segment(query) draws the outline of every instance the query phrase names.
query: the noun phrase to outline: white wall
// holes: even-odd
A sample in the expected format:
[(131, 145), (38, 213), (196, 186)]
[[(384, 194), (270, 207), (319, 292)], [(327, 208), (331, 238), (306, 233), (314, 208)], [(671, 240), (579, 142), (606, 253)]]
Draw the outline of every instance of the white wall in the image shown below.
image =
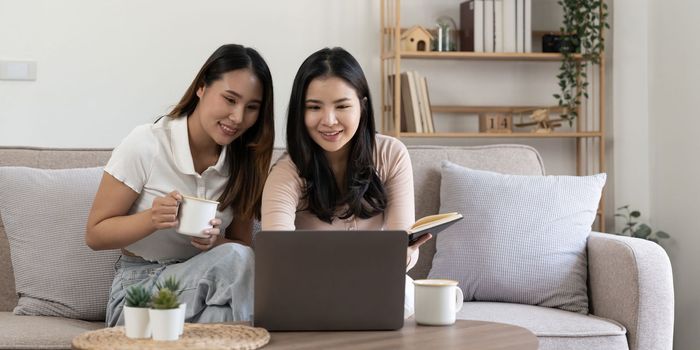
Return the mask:
[(651, 193), (652, 227), (659, 227), (671, 233), (675, 241), (667, 247), (673, 265), (676, 298), (675, 349), (682, 350), (697, 349), (700, 344), (700, 243), (700, 235), (697, 228), (700, 192), (700, 139), (698, 133), (700, 126), (698, 111), (700, 72), (698, 61), (700, 54), (700, 40), (691, 36), (700, 31), (698, 16), (700, 12), (700, 2), (683, 0), (650, 1), (649, 32), (649, 89), (651, 176)]
[(700, 30), (696, 15), (700, 9), (700, 2), (682, 0), (664, 1), (638, 0), (617, 0), (614, 11), (614, 64), (615, 176), (615, 200), (617, 205), (630, 204), (642, 211), (644, 220), (654, 228), (669, 232), (673, 239), (664, 243), (673, 265), (675, 290), (675, 325), (674, 348), (680, 350), (697, 349), (700, 339), (700, 284), (697, 277), (700, 273), (700, 238), (694, 228), (700, 194), (700, 163), (696, 154), (700, 148), (697, 132), (700, 128), (700, 120), (697, 116), (698, 83), (700, 76), (696, 58), (700, 55), (700, 42), (686, 35)]
[[(614, 3), (612, 15), (614, 48), (612, 62), (614, 66), (612, 87), (613, 91), (612, 103), (614, 126), (613, 141), (615, 182), (614, 207), (628, 205), (642, 212), (645, 218), (650, 218), (650, 162), (649, 129), (649, 103), (648, 24), (648, 0), (619, 0)], [(618, 220), (618, 233), (622, 228), (623, 222)]]
[[(150, 1), (0, 0), (0, 60), (34, 60), (38, 66), (38, 79), (32, 82), (0, 81), (0, 145), (15, 145), (65, 147), (114, 147), (136, 125), (150, 122), (167, 111), (176, 103), (207, 56), (220, 44), (233, 42), (255, 47), (266, 59), (272, 70), (275, 88), (277, 131), (276, 145), (284, 146), (284, 121), (292, 80), (301, 61), (315, 50), (327, 46), (343, 46), (356, 56), (365, 69), (375, 100), (375, 110), (379, 110), (379, 1), (309, 0), (286, 2), (268, 0), (254, 1), (235, 1), (213, 0), (202, 2), (156, 0)], [(440, 62), (414, 61), (405, 68), (424, 70), (429, 76), (431, 95), (436, 103), (523, 104), (552, 104), (556, 85), (557, 63)], [(573, 140), (544, 140), (509, 139), (504, 141), (532, 144), (542, 153), (549, 174), (573, 173)], [(458, 0), (436, 0), (419, 2), (404, 1), (404, 25), (420, 24), (431, 28), (439, 15), (447, 14), (458, 20)], [(533, 6), (555, 12), (536, 11), (533, 27), (537, 29), (556, 29), (559, 16), (556, 0), (537, 0)], [(413, 143), (437, 143), (454, 144), (454, 140), (422, 140)], [(442, 119), (448, 128), (466, 119)], [(482, 79), (489, 84), (469, 84)], [(463, 79), (454, 80), (455, 69)]]
[(292, 81), (298, 67), (309, 54), (323, 47), (341, 45), (354, 54), (372, 79), (373, 89), (377, 91), (379, 17), (376, 2), (335, 0), (259, 1), (210, 0), (205, 2), (157, 0), (86, 1), (82, 0), (0, 0), (0, 60), (22, 59), (38, 61), (38, 79), (34, 82), (0, 81), (0, 145), (18, 145), (68, 147), (113, 147), (136, 125), (150, 122), (176, 104), (207, 57), (222, 43), (238, 43), (256, 48), (266, 59), (274, 76), (278, 145), (283, 145), (284, 116)]

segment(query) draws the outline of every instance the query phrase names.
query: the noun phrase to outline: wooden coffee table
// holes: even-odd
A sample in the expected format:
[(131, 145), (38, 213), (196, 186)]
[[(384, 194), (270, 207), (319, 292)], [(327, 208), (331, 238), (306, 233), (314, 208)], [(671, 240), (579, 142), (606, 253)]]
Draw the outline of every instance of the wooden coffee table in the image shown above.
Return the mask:
[(494, 350), (538, 350), (538, 339), (533, 333), (524, 328), (512, 325), (482, 321), (464, 320), (457, 320), (454, 325), (437, 327), (417, 325), (412, 318), (406, 321), (402, 329), (395, 331), (357, 331), (335, 332), (271, 332), (270, 342), (262, 349), (351, 349), (355, 350), (376, 349), (431, 349)]
[[(355, 350), (378, 349), (426, 349), (501, 350), (538, 350), (538, 339), (533, 333), (521, 327), (506, 324), (471, 320), (457, 320), (454, 325), (437, 327), (417, 325), (412, 318), (406, 321), (402, 329), (395, 331), (335, 331), (313, 332), (271, 332), (269, 342), (261, 349), (351, 349)], [(84, 346), (78, 346), (78, 338), (85, 338), (86, 334), (76, 337), (73, 343), (73, 349), (130, 349), (149, 348), (158, 349), (164, 346), (171, 349), (190, 349), (194, 348), (211, 349), (212, 343), (207, 344), (206, 327), (217, 327), (213, 325), (202, 325), (186, 324), (186, 332), (197, 329), (199, 331), (188, 335), (188, 339), (164, 343), (147, 340), (128, 342), (120, 329), (117, 335), (109, 329), (94, 331), (89, 333), (111, 333), (106, 337), (98, 337), (99, 341), (92, 343), (82, 342)], [(237, 348), (234, 343), (216, 349)], [(201, 337), (201, 341), (192, 341), (192, 336)]]

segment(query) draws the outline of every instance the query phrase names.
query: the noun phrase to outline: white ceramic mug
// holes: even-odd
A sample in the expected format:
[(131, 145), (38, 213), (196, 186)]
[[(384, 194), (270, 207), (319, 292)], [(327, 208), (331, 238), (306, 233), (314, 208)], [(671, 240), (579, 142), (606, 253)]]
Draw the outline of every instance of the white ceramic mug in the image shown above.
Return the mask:
[(201, 233), (205, 230), (212, 228), (210, 221), (216, 217), (216, 213), (219, 202), (193, 197), (182, 195), (183, 199), (178, 210), (179, 226), (176, 228), (176, 232), (187, 235), (199, 237), (209, 237)]
[(453, 280), (437, 279), (414, 280), (415, 292), (415, 319), (418, 324), (427, 325), (450, 325), (455, 323), (456, 317), (456, 313), (462, 308), (464, 296), (462, 291), (458, 286), (458, 282)]

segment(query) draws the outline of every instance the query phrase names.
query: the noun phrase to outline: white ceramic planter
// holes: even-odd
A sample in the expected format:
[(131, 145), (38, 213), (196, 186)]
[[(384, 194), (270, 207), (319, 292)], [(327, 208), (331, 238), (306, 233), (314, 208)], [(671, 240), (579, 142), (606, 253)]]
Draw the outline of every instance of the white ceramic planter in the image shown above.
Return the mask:
[(179, 307), (174, 309), (159, 310), (157, 309), (150, 309), (149, 312), (151, 324), (153, 340), (166, 341), (178, 340), (179, 336), (178, 332), (179, 332), (180, 311)]
[(149, 308), (143, 308), (124, 306), (124, 311), (125, 333), (128, 338), (151, 338), (151, 329), (149, 312)]
[(179, 314), (179, 320), (178, 322), (179, 326), (179, 330), (177, 334), (182, 335), (184, 331), (184, 323), (185, 321), (187, 304), (185, 303), (181, 303), (179, 309), (180, 313)]

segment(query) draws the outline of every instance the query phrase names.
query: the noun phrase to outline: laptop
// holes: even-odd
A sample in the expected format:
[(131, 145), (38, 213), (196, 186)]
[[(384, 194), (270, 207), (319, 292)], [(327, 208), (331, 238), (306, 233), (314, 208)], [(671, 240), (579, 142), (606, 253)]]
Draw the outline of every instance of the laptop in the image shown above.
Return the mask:
[(254, 326), (276, 331), (395, 330), (403, 327), (407, 236), (405, 231), (301, 231), (261, 231), (255, 237), (254, 314)]

